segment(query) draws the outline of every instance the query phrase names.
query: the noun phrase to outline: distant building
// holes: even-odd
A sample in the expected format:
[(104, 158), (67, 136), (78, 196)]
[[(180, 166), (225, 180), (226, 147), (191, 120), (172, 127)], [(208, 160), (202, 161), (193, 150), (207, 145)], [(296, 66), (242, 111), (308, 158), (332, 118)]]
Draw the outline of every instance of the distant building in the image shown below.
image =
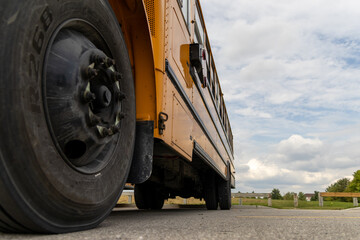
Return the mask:
[(311, 201), (311, 198), (316, 196), (315, 195), (314, 193), (306, 193), (305, 195), (304, 193), (306, 201)]

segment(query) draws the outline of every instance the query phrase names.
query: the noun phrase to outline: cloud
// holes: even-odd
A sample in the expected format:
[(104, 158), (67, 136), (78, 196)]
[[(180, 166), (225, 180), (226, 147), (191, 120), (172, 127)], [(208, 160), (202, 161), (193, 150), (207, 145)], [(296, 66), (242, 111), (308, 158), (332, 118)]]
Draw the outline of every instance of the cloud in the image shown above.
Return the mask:
[(282, 170), (277, 167), (278, 166), (267, 164), (256, 159), (252, 159), (246, 164), (249, 168), (249, 169), (247, 173), (247, 177), (251, 179), (261, 180), (266, 179), (277, 176), (281, 171)]
[(270, 190), (277, 185), (288, 191), (301, 188), (305, 191), (320, 190), (335, 180), (350, 175), (360, 168), (360, 123), (360, 80), (360, 29), (357, 25), (360, 21), (360, 1), (314, 0), (293, 1), (283, 0), (241, 0), (237, 1), (227, 0), (207, 0), (201, 2), (215, 61), (234, 135), (235, 161), (239, 189), (254, 190)]
[(255, 187), (258, 191), (265, 192), (270, 192), (274, 188), (279, 188), (283, 191), (308, 191), (311, 189), (320, 189), (327, 185), (333, 178), (333, 173), (327, 173), (317, 172), (313, 173), (305, 171), (301, 171), (291, 170), (287, 169), (275, 164), (267, 162), (263, 162), (257, 159), (252, 159), (246, 164), (249, 168), (239, 168), (247, 171), (242, 173), (240, 169), (240, 171), (237, 175), (237, 177), (242, 177), (237, 182), (239, 188), (244, 192), (248, 191), (252, 191), (250, 187)]
[[(210, 39), (214, 48), (215, 61), (227, 64), (217, 64), (221, 79), (227, 79), (223, 87), (224, 91), (231, 96), (226, 96), (227, 100), (235, 100), (240, 96), (248, 96), (244, 100), (254, 101), (261, 94), (267, 103), (274, 104), (293, 103), (298, 100), (295, 104), (305, 104), (311, 107), (318, 107), (331, 102), (334, 107), (351, 107), (343, 102), (350, 97), (358, 100), (358, 94), (353, 90), (360, 86), (357, 77), (359, 73), (359, 69), (349, 69), (349, 62), (359, 63), (359, 35), (351, 32), (359, 32), (356, 25), (345, 20), (357, 18), (359, 11), (352, 9), (359, 4), (352, 2), (341, 3), (325, 1), (303, 1), (299, 4), (287, 1), (235, 1), (223, 1), (219, 2), (207, 1), (202, 4), (216, 12), (223, 11), (227, 12), (217, 15), (213, 13), (208, 19)], [(351, 108), (359, 109), (359, 103), (355, 103)], [(339, 9), (344, 9), (343, 13), (339, 13)], [(340, 17), (334, 21), (334, 16)], [(329, 22), (333, 23), (329, 29)]]
[[(237, 176), (239, 188), (251, 191), (250, 186), (269, 191), (275, 187), (282, 187), (283, 190), (290, 191), (294, 191), (294, 187), (300, 191), (308, 191), (312, 188), (323, 191), (330, 183), (336, 179), (342, 178), (347, 176), (353, 172), (354, 167), (359, 165), (357, 161), (360, 156), (360, 150), (349, 152), (349, 154), (355, 157), (343, 156), (344, 152), (339, 151), (339, 147), (324, 144), (319, 138), (306, 138), (300, 135), (293, 135), (288, 138), (280, 141), (269, 149), (270, 153), (261, 155), (257, 154), (259, 158), (250, 158), (254, 153), (249, 154), (244, 153), (236, 159), (246, 163), (236, 162)], [(355, 150), (354, 145), (348, 148)]]
[(249, 108), (245, 108), (243, 109), (239, 109), (235, 110), (235, 113), (239, 114), (243, 116), (253, 117), (266, 118), (271, 118), (271, 115), (267, 113), (259, 111)]
[(264, 56), (270, 57), (274, 55), (287, 54), (287, 55), (294, 54), (294, 51), (300, 43), (298, 39), (300, 38), (299, 34), (293, 26), (289, 23), (272, 18), (273, 19), (260, 20), (254, 23), (250, 24), (243, 20), (237, 20), (228, 31), (227, 36), (231, 36), (233, 39), (237, 39), (236, 44), (233, 43), (232, 47), (224, 49), (224, 54), (229, 57), (230, 60), (237, 60), (239, 57), (244, 58), (248, 61), (254, 60), (260, 56)]
[(318, 139), (306, 139), (299, 135), (292, 135), (289, 139), (283, 140), (279, 143), (277, 149), (278, 153), (285, 155), (288, 158), (292, 160), (303, 161), (311, 160), (317, 156), (318, 155), (322, 153), (323, 149), (323, 143)]

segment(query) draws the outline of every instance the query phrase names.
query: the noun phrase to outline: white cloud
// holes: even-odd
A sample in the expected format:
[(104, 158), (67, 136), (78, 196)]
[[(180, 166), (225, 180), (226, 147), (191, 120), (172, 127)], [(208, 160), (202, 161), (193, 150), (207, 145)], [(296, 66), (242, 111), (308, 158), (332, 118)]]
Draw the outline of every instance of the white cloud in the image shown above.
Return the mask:
[(334, 175), (333, 173), (319, 172), (312, 173), (312, 172), (292, 170), (287, 169), (269, 162), (264, 162), (257, 159), (251, 159), (244, 167), (240, 168), (240, 170), (237, 174), (237, 181), (238, 187), (242, 192), (251, 191), (253, 185), (260, 192), (270, 192), (274, 188), (279, 188), (284, 193), (290, 191), (304, 191), (311, 192), (315, 190), (322, 190), (323, 186), (327, 186), (333, 179)]
[(271, 115), (267, 113), (255, 110), (251, 108), (242, 108), (244, 109), (239, 109), (235, 110), (235, 113), (245, 116), (252, 117), (267, 118), (271, 118)]
[(247, 177), (251, 179), (261, 180), (276, 176), (280, 173), (280, 169), (277, 167), (273, 165), (267, 165), (267, 164), (256, 159), (252, 159), (245, 165), (247, 165), (249, 169), (247, 173)]
[(348, 176), (360, 168), (360, 98), (359, 92), (360, 60), (360, 2), (353, 0), (306, 0), (300, 1), (278, 0), (221, 0), (207, 0), (201, 2), (220, 80), (222, 85), (234, 135), (236, 163), (238, 170), (237, 180), (239, 190), (270, 190), (277, 185), (288, 191), (303, 188), (303, 191), (322, 190), (334, 180)]
[(319, 139), (313, 138), (305, 138), (299, 135), (293, 135), (287, 139), (282, 140), (277, 144), (272, 147), (271, 154), (263, 154), (260, 159), (254, 158), (247, 160), (250, 156), (243, 153), (240, 160), (246, 164), (236, 163), (238, 184), (239, 189), (251, 191), (251, 186), (263, 191), (271, 191), (272, 188), (281, 186), (283, 191), (295, 191), (294, 188), (300, 191), (323, 190), (332, 182), (338, 179), (349, 176), (356, 168), (359, 164), (357, 160), (360, 156), (360, 151), (358, 150), (353, 153), (354, 158), (343, 156), (344, 152), (336, 152), (340, 149), (333, 146), (325, 146), (323, 142)]
[(292, 135), (289, 139), (283, 140), (278, 144), (278, 152), (282, 154), (287, 156), (292, 160), (296, 160), (303, 161), (310, 160), (320, 154), (323, 150), (323, 143), (318, 139), (306, 139), (299, 135)]

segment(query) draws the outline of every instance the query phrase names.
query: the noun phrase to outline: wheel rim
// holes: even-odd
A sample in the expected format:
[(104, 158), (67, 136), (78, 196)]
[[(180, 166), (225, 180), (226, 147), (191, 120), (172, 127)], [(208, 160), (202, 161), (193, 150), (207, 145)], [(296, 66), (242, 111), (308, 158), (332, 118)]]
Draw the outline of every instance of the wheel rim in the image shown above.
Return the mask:
[(97, 30), (90, 24), (81, 20), (70, 20), (59, 27), (55, 32), (48, 46), (44, 63), (43, 82), (43, 100), (47, 123), (53, 140), (58, 151), (66, 163), (80, 172), (91, 174), (101, 171), (108, 163), (120, 139), (121, 123), (126, 114), (122, 112), (123, 106), (123, 100), (127, 97), (121, 90), (122, 75), (117, 70), (117, 66), (105, 41)]

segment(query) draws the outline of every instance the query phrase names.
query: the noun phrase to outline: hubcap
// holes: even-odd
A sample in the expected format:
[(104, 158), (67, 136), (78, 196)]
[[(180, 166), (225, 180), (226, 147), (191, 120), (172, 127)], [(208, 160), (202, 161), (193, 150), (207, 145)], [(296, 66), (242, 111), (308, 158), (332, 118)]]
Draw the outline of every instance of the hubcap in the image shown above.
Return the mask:
[[(116, 70), (118, 66), (111, 56), (108, 49), (98, 49), (89, 37), (78, 30), (61, 27), (49, 45), (44, 67), (43, 96), (47, 120), (51, 134), (60, 154), (73, 167), (82, 172), (93, 173), (102, 169), (106, 164), (116, 146), (120, 136), (122, 119), (127, 116), (122, 112), (125, 96), (121, 89), (122, 74)], [(96, 36), (96, 42), (104, 41), (94, 28), (87, 26), (87, 32), (92, 31), (91, 36)]]

